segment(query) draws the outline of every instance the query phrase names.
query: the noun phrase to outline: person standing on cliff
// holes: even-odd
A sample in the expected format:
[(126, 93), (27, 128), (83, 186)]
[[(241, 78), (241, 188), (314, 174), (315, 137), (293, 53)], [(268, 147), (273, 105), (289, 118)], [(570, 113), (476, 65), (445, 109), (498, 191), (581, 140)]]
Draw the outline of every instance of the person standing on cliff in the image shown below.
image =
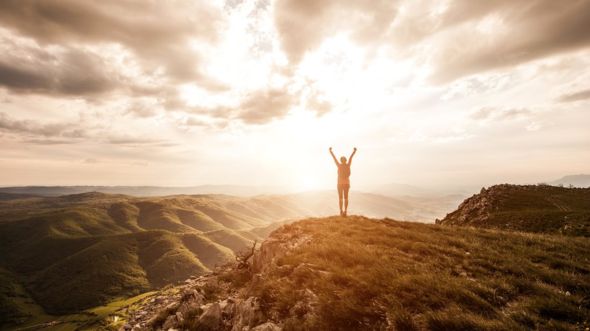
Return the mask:
[[(347, 216), (348, 202), (348, 195), (350, 187), (350, 176), (351, 172), (350, 167), (354, 156), (358, 148), (355, 147), (347, 162), (346, 157), (342, 156), (339, 163), (332, 150), (330, 146), (329, 151), (335, 163), (338, 168), (338, 179), (337, 186), (339, 201), (340, 216)], [(343, 199), (344, 201), (344, 211), (343, 208)]]

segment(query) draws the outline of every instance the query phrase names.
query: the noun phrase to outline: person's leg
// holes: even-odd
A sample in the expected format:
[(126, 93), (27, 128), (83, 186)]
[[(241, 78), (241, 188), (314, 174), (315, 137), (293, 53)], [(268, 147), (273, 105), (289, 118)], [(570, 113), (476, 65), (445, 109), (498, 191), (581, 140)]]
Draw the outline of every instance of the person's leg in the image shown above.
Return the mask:
[(343, 187), (340, 185), (339, 184), (337, 188), (338, 190), (339, 202), (339, 206), (340, 214), (342, 217), (343, 211), (342, 209), (343, 205)]
[(345, 217), (347, 214), (348, 202), (348, 198), (349, 188), (350, 188), (348, 185), (344, 187), (344, 202), (345, 206), (344, 213)]

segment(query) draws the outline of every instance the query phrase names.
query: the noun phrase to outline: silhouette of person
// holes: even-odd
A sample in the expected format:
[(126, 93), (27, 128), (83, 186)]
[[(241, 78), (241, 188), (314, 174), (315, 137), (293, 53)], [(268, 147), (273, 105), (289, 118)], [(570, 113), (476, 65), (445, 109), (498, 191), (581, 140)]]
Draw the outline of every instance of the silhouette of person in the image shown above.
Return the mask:
[[(347, 162), (346, 157), (342, 156), (339, 163), (332, 150), (330, 146), (329, 151), (335, 163), (338, 168), (338, 180), (337, 187), (339, 199), (339, 207), (341, 216), (347, 216), (348, 200), (348, 195), (350, 187), (350, 179), (349, 179), (351, 172), (350, 167), (354, 156), (358, 148), (355, 147)], [(344, 200), (344, 211), (343, 208), (343, 198)]]

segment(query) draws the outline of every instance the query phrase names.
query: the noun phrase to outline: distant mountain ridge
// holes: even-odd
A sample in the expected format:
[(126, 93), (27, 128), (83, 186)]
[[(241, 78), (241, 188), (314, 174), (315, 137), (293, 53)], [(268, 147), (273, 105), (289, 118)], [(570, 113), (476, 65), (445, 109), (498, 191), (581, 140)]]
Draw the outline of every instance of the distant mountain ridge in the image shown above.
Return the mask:
[(577, 175), (570, 175), (566, 176), (548, 183), (551, 185), (555, 185), (556, 186), (560, 185), (565, 186), (570, 186), (584, 188), (590, 187), (590, 175), (584, 174), (581, 174)]
[(42, 196), (56, 196), (76, 194), (91, 192), (97, 192), (113, 194), (121, 194), (137, 196), (154, 196), (177, 195), (186, 194), (190, 195), (197, 194), (223, 194), (239, 196), (251, 196), (263, 194), (274, 194), (286, 191), (280, 187), (262, 186), (218, 185), (182, 186), (177, 187), (157, 186), (103, 186), (79, 185), (77, 186), (24, 186), (0, 187), (0, 193), (18, 194), (22, 194)]
[(480, 193), (465, 200), (459, 207), (437, 223), (445, 225), (457, 225), (505, 229), (531, 232), (552, 233), (559, 233), (569, 235), (590, 236), (590, 188), (571, 188), (546, 185), (519, 185), (501, 184), (482, 189)]

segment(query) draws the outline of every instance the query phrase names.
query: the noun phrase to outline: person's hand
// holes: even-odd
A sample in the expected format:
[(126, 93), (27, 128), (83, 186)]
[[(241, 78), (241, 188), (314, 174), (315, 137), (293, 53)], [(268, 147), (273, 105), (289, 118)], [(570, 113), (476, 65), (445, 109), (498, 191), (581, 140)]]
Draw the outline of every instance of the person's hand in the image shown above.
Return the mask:
[(332, 152), (332, 147), (329, 147), (329, 151)]
[(357, 150), (356, 146), (355, 148), (354, 146), (353, 151), (356, 152)]

